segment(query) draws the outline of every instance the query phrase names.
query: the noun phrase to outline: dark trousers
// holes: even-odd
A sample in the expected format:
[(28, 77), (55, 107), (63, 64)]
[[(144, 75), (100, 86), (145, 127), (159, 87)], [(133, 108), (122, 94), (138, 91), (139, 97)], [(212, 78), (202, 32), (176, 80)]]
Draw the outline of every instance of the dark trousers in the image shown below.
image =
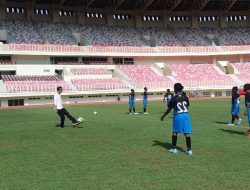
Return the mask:
[(63, 127), (64, 127), (65, 116), (66, 116), (70, 119), (72, 123), (77, 123), (76, 119), (72, 116), (70, 115), (68, 111), (64, 108), (62, 109), (57, 110), (57, 112), (61, 119), (61, 123), (60, 126)]

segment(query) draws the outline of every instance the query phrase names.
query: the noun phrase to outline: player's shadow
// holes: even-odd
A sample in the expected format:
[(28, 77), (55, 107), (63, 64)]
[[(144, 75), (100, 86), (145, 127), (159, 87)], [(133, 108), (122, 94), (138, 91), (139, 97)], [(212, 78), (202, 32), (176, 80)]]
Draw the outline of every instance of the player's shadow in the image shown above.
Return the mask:
[(62, 126), (60, 124), (56, 124), (55, 127), (58, 128)]
[[(74, 127), (70, 126), (65, 126), (65, 128), (71, 128), (69, 127), (74, 128), (84, 128), (82, 126), (78, 126)], [(61, 125), (59, 124), (57, 124), (53, 127), (60, 128), (61, 128)]]
[(228, 122), (217, 121), (214, 123), (221, 124), (228, 124)]
[(229, 129), (217, 129), (223, 132), (226, 132), (232, 134), (245, 135), (246, 135), (246, 133), (241, 131), (237, 131)]
[[(167, 142), (163, 142), (156, 140), (153, 141), (154, 144), (151, 146), (158, 146), (162, 147), (167, 150), (169, 150), (172, 146), (172, 144)], [(185, 152), (185, 150), (180, 147), (177, 146), (177, 149), (180, 151)]]

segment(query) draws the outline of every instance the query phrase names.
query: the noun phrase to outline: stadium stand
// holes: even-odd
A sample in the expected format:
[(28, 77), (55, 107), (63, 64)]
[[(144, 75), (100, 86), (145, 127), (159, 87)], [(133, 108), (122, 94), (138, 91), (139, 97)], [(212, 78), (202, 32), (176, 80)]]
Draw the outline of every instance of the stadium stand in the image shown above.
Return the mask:
[(195, 28), (179, 28), (174, 31), (176, 31), (176, 35), (180, 38), (178, 38), (183, 46), (207, 46), (208, 44), (205, 39), (204, 33), (200, 30)]
[(111, 71), (106, 70), (108, 69), (98, 68), (71, 68), (71, 72), (75, 75), (99, 75), (112, 74)]
[(127, 90), (129, 87), (120, 80), (115, 78), (109, 78), (105, 79), (72, 79), (71, 81), (74, 86), (76, 86), (77, 89), (81, 91), (92, 90)]
[(155, 72), (153, 70), (149, 65), (121, 65), (117, 67), (128, 76), (132, 81), (132, 83), (134, 83), (135, 88), (142, 88), (147, 87), (152, 89), (155, 88), (166, 88), (166, 86), (170, 86), (173, 85), (173, 81), (166, 76), (160, 76)]
[(72, 23), (68, 25), (72, 32), (76, 32), (80, 33), (81, 37), (85, 39), (86, 41), (86, 45), (91, 45), (110, 46), (141, 46), (146, 45), (139, 39), (141, 38), (140, 34), (136, 29), (132, 27), (114, 26), (94, 25), (84, 25)]
[(0, 29), (2, 30), (6, 30), (6, 31), (8, 35), (8, 41), (9, 43), (22, 44), (43, 44), (44, 42), (44, 41), (41, 36), (40, 36), (38, 31), (35, 27), (34, 23), (30, 21), (9, 20), (8, 20), (0, 20)]
[(156, 46), (209, 46), (210, 43), (207, 40), (207, 36), (213, 34), (219, 41), (219, 45), (250, 45), (250, 28), (248, 27), (232, 28), (234, 27), (222, 28), (204, 27), (199, 29), (193, 28), (180, 28), (176, 29), (153, 27), (145, 27), (137, 28), (126, 26), (116, 26), (94, 25), (85, 25), (73, 23), (65, 24), (66, 23), (38, 22), (13, 20), (0, 20), (0, 30), (6, 30), (8, 37), (8, 43), (23, 44), (45, 44), (72, 45), (78, 45), (72, 34), (75, 33), (79, 33), (81, 37), (85, 41), (85, 45), (102, 46), (149, 46), (142, 39), (147, 37), (152, 38), (156, 41)]
[(63, 23), (42, 22), (37, 22), (36, 25), (44, 36), (44, 37), (49, 44), (54, 44), (73, 45), (77, 45), (77, 43), (73, 40), (72, 33), (69, 29), (68, 30), (67, 24)]
[(68, 88), (68, 86), (65, 81), (59, 79), (55, 76), (24, 76), (6, 75), (2, 75), (2, 78), (4, 83), (6, 87), (8, 92), (12, 93), (21, 92), (54, 92), (57, 86), (62, 86), (66, 92), (67, 91), (71, 89)]
[(236, 76), (244, 83), (249, 83), (250, 81), (250, 62), (246, 62), (242, 63), (231, 63), (231, 64), (234, 68), (235, 69), (239, 72), (235, 73), (235, 77)]
[(182, 44), (177, 40), (175, 34), (168, 30), (170, 29), (165, 29), (157, 27), (156, 28), (150, 27), (143, 27), (145, 28), (141, 28), (137, 29), (142, 33), (142, 36), (148, 37), (152, 38), (156, 40), (156, 45), (159, 46), (177, 46)]
[(14, 61), (0, 61), (0, 65), (9, 65), (16, 64), (16, 62)]
[(249, 45), (250, 43), (250, 28), (248, 27), (232, 28), (234, 27), (222, 28), (211, 28), (206, 27), (202, 28), (202, 30), (205, 35), (209, 35), (213, 34), (219, 40), (219, 44), (216, 45)]
[(185, 85), (183, 86), (192, 87), (209, 87), (213, 86), (215, 87), (222, 86), (232, 86), (235, 82), (232, 77), (227, 75), (224, 73), (218, 71), (219, 68), (216, 67), (216, 65), (210, 64), (168, 64), (167, 67), (173, 72), (173, 76), (177, 79), (177, 81), (181, 82)]

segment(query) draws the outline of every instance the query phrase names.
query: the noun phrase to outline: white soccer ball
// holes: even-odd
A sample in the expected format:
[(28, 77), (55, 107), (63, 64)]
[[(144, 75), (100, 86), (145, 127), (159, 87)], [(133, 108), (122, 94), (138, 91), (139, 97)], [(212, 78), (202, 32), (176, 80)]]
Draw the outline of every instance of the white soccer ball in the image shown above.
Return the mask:
[(97, 115), (97, 112), (95, 111), (92, 113), (95, 115)]
[(80, 117), (76, 120), (79, 122), (83, 122), (84, 120), (84, 118)]

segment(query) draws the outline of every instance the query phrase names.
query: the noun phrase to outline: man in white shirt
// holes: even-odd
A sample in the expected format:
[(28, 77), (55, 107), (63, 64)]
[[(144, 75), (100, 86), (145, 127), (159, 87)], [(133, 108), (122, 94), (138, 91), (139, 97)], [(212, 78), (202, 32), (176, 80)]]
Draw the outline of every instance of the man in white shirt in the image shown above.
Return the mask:
[(63, 90), (64, 89), (60, 86), (57, 87), (57, 92), (54, 96), (54, 108), (55, 112), (57, 112), (61, 119), (60, 127), (63, 128), (64, 128), (64, 126), (65, 116), (66, 116), (70, 119), (73, 124), (73, 128), (74, 127), (79, 124), (75, 118), (69, 114), (69, 113), (63, 106), (62, 101), (61, 94)]

